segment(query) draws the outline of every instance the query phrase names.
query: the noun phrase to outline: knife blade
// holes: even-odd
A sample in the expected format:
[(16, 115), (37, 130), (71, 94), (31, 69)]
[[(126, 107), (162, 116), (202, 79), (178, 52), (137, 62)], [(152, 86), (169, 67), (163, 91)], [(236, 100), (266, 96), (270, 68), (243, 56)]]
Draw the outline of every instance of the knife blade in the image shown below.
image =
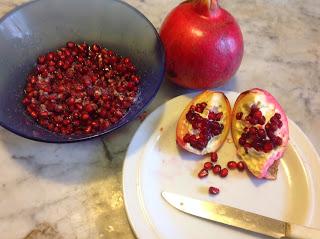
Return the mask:
[(312, 239), (320, 239), (320, 230), (319, 230), (285, 222), (264, 216), (228, 206), (209, 201), (203, 201), (169, 192), (162, 192), (162, 196), (169, 204), (183, 212), (202, 218), (225, 224), (243, 229), (265, 235), (273, 238)]

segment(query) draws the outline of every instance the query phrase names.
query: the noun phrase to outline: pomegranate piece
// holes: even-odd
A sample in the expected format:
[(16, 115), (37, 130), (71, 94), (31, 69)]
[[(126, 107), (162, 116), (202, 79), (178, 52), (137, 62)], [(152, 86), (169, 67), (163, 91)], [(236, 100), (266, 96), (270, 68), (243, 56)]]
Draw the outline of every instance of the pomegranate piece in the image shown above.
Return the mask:
[(210, 155), (212, 163), (213, 162), (217, 162), (218, 158), (218, 154), (216, 152), (212, 152)]
[(135, 100), (138, 93), (140, 78), (137, 74), (136, 69), (129, 58), (124, 58), (102, 47), (96, 43), (90, 46), (85, 43), (79, 44), (72, 42), (67, 42), (65, 47), (38, 57), (36, 66), (27, 77), (27, 83), (24, 91), (25, 93), (22, 103), (25, 107), (27, 113), (42, 126), (51, 131), (65, 135), (76, 134), (89, 134), (104, 130), (113, 124), (117, 123), (126, 113)]
[(227, 163), (227, 167), (232, 170), (237, 168), (237, 163), (234, 161), (230, 161)]
[(229, 130), (231, 118), (229, 116), (231, 111), (229, 102), (225, 95), (221, 92), (216, 92), (207, 90), (195, 97), (183, 111), (179, 119), (176, 130), (176, 141), (180, 146), (190, 152), (201, 155), (214, 152), (218, 150), (226, 139)]
[[(264, 90), (255, 88), (244, 92), (240, 94), (235, 103), (232, 115), (232, 132), (233, 140), (237, 149), (237, 154), (242, 158), (250, 172), (255, 176), (259, 178), (275, 179), (277, 175), (278, 161), (283, 155), (287, 147), (289, 136), (287, 116), (280, 105), (270, 93)], [(244, 117), (239, 118), (239, 112), (241, 112)], [(238, 170), (242, 169), (242, 165)]]
[(219, 194), (220, 190), (219, 188), (211, 186), (212, 187), (209, 187), (208, 191), (210, 192), (208, 193), (214, 195)]
[(214, 166), (212, 170), (212, 172), (216, 175), (220, 174), (221, 168), (221, 166), (217, 164), (217, 165)]
[(213, 168), (213, 164), (211, 162), (208, 162), (204, 163), (204, 168), (208, 170), (212, 169)]
[(220, 177), (224, 177), (223, 178), (227, 176), (229, 171), (228, 170), (227, 168), (223, 168), (223, 170), (222, 168), (219, 174), (220, 174)]
[(198, 176), (199, 178), (203, 178), (208, 176), (208, 170), (204, 168), (200, 170), (198, 174)]

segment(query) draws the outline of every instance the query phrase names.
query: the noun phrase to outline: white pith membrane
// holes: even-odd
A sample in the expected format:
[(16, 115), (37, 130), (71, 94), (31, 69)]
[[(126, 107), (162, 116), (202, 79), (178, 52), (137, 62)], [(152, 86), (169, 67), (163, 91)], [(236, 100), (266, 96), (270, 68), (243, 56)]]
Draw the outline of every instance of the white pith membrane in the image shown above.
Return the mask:
[[(221, 112), (223, 113), (222, 117), (219, 122), (218, 120), (217, 122), (224, 125), (224, 127), (221, 133), (221, 134), (214, 136), (209, 140), (207, 145), (203, 150), (199, 150), (191, 146), (189, 142), (185, 144), (185, 149), (196, 154), (203, 155), (208, 153), (215, 152), (221, 145), (221, 139), (227, 129), (226, 123), (227, 121), (227, 117), (229, 117), (229, 112), (227, 112), (227, 109), (225, 101), (224, 95), (219, 93), (220, 94), (213, 94), (213, 96), (208, 100), (200, 100), (194, 103), (193, 105), (204, 102), (208, 104), (207, 105), (203, 112), (204, 113), (195, 112), (198, 114), (202, 117), (208, 119), (208, 115), (210, 111), (211, 112), (217, 113)], [(194, 134), (198, 134), (200, 130), (194, 130), (192, 127), (191, 123), (189, 123), (186, 118), (184, 123), (187, 125), (188, 132), (184, 133)]]
[[(259, 178), (265, 178), (272, 179), (276, 178), (276, 171), (274, 175), (270, 175), (268, 171), (271, 166), (278, 160), (282, 157), (285, 150), (287, 146), (288, 140), (288, 129), (286, 116), (282, 110), (277, 108), (276, 102), (271, 100), (262, 92), (253, 92), (245, 95), (236, 106), (235, 105), (236, 109), (235, 113), (243, 112), (242, 120), (233, 119), (232, 124), (232, 130), (234, 142), (237, 148), (237, 153), (245, 162), (248, 167), (249, 171), (255, 176)], [(281, 114), (281, 119), (283, 126), (275, 131), (274, 135), (282, 138), (282, 144), (273, 148), (270, 152), (266, 153), (262, 151), (258, 151), (252, 147), (247, 149), (247, 153), (245, 147), (239, 145), (239, 139), (244, 131), (245, 126), (249, 128), (253, 126), (248, 122), (245, 121), (245, 117), (249, 114), (252, 106), (255, 106), (259, 108), (266, 120), (265, 124), (261, 127), (264, 129), (265, 125), (269, 122), (270, 118), (276, 113)], [(257, 128), (260, 128), (260, 125), (253, 125)], [(234, 113), (234, 117), (236, 117)]]

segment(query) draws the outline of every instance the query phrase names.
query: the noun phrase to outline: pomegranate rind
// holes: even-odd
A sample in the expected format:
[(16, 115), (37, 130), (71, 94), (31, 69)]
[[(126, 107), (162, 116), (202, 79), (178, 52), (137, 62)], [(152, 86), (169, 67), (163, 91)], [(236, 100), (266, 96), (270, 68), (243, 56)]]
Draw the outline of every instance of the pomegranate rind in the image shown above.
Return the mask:
[[(231, 107), (228, 99), (223, 92), (214, 91), (206, 90), (200, 94), (195, 97), (185, 108), (181, 114), (177, 124), (176, 131), (176, 143), (184, 149), (192, 153), (199, 155), (203, 155), (217, 151), (222, 145), (226, 139), (230, 128), (231, 120)], [(208, 143), (206, 147), (202, 151), (192, 147), (189, 143), (184, 142), (183, 137), (192, 130), (192, 125), (187, 121), (186, 116), (191, 106), (201, 102), (206, 102), (207, 104), (205, 111), (215, 109), (219, 112), (224, 113), (220, 121), (224, 126), (221, 134), (213, 137)]]
[[(234, 105), (232, 116), (231, 130), (234, 143), (237, 149), (237, 153), (246, 164), (249, 171), (258, 178), (276, 179), (278, 170), (279, 160), (283, 155), (288, 145), (289, 138), (288, 119), (282, 107), (270, 93), (262, 89), (255, 88), (244, 92), (239, 95)], [(239, 140), (244, 127), (246, 126), (244, 121), (235, 119), (238, 112), (243, 112), (244, 116), (248, 114), (252, 105), (257, 105), (263, 113), (266, 118), (267, 123), (275, 113), (279, 113), (281, 115), (282, 127), (276, 131), (276, 135), (282, 138), (282, 144), (274, 149), (270, 153), (259, 152), (252, 148), (250, 148), (246, 154), (244, 147), (239, 145)]]

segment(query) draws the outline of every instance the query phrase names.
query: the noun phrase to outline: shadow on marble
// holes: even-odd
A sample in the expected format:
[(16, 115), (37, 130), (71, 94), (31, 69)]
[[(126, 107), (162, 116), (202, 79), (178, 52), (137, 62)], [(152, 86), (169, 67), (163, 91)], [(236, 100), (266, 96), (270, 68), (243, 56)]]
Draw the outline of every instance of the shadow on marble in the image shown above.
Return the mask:
[(240, 80), (236, 75), (230, 79), (226, 84), (220, 87), (216, 88), (216, 90), (229, 91), (236, 91), (236, 90), (238, 87), (238, 81)]
[[(99, 138), (84, 142), (68, 144), (51, 144), (36, 142), (17, 136), (6, 130), (1, 128), (0, 131), (0, 143), (3, 150), (7, 151), (7, 155), (17, 164), (16, 167), (21, 167), (33, 176), (50, 180), (66, 184), (76, 184), (87, 183), (110, 177), (120, 177), (121, 170), (124, 157), (124, 153), (116, 154), (106, 152), (106, 144), (108, 144), (108, 138), (103, 139)], [(106, 158), (108, 156), (113, 158)]]
[[(179, 86), (171, 82), (170, 80), (166, 79), (164, 83), (163, 84), (163, 90), (166, 92), (171, 92), (171, 98), (172, 98), (179, 95), (198, 92), (204, 91), (200, 89), (196, 90), (187, 89)], [(211, 88), (211, 90), (233, 91), (237, 90), (239, 78), (235, 75), (230, 79), (222, 86), (215, 88)]]

